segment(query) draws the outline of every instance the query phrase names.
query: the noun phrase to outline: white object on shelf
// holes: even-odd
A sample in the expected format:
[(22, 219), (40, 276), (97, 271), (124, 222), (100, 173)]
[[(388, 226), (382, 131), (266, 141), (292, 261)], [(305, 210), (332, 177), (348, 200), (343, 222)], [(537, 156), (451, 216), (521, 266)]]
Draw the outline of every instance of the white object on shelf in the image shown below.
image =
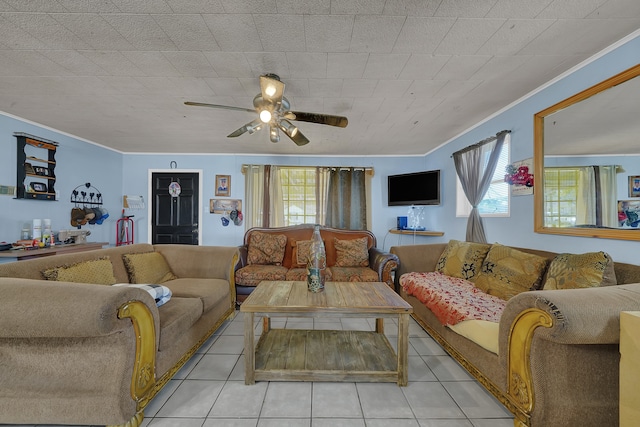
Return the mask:
[(123, 196), (123, 206), (124, 208), (135, 209), (144, 209), (145, 205), (143, 196), (124, 195), (126, 196)]

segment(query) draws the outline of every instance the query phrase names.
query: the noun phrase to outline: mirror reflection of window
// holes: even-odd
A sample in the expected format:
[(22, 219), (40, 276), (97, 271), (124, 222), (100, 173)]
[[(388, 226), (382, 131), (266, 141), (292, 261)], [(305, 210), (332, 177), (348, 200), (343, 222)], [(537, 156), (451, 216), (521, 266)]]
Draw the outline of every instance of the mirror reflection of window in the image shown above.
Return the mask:
[(545, 168), (545, 191), (544, 224), (547, 227), (618, 227), (616, 198), (617, 193), (616, 176), (617, 166), (559, 167)]

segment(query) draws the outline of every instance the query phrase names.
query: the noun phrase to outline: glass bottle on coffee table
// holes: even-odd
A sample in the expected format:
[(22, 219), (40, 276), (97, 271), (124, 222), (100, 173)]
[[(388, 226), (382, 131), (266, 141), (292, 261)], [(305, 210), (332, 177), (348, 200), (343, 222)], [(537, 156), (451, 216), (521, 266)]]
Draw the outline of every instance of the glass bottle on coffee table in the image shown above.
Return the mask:
[(320, 233), (320, 227), (317, 223), (315, 226), (310, 245), (307, 269), (308, 270), (307, 277), (308, 290), (315, 293), (324, 291), (326, 267), (326, 254), (324, 245)]

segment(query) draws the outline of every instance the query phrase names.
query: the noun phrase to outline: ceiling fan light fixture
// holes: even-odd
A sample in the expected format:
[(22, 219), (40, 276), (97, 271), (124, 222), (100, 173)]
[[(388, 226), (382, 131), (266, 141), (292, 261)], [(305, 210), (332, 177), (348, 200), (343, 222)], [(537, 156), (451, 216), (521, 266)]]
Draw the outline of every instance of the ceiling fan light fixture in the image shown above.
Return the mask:
[(272, 118), (272, 114), (269, 110), (265, 109), (262, 109), (259, 114), (260, 120), (264, 123), (268, 123), (270, 122)]
[(279, 141), (280, 139), (278, 127), (274, 126), (270, 126), (270, 141), (274, 143), (280, 142)]
[(246, 125), (246, 129), (249, 134), (252, 134), (258, 131), (262, 128), (263, 123), (259, 120), (258, 121), (257, 119)]
[(278, 123), (278, 127), (290, 137), (294, 137), (298, 132), (298, 128), (297, 127), (287, 120), (283, 119)]

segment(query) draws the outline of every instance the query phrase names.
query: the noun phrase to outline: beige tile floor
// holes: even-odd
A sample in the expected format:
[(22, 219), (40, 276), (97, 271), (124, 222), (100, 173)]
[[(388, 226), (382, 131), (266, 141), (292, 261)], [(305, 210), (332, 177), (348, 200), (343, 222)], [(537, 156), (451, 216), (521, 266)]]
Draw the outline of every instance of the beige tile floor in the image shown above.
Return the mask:
[[(225, 323), (220, 329), (176, 375), (146, 408), (142, 427), (483, 427), (513, 427), (513, 416), (471, 377), (432, 339), (411, 319), (409, 355), (409, 383), (406, 388), (390, 383), (267, 382), (259, 382), (251, 386), (244, 385), (243, 316), (239, 311), (234, 319)], [(374, 319), (273, 319), (272, 327), (331, 329), (374, 330)], [(396, 344), (397, 326), (392, 322), (384, 327), (392, 344)], [(261, 322), (256, 320), (256, 334), (260, 332)]]

